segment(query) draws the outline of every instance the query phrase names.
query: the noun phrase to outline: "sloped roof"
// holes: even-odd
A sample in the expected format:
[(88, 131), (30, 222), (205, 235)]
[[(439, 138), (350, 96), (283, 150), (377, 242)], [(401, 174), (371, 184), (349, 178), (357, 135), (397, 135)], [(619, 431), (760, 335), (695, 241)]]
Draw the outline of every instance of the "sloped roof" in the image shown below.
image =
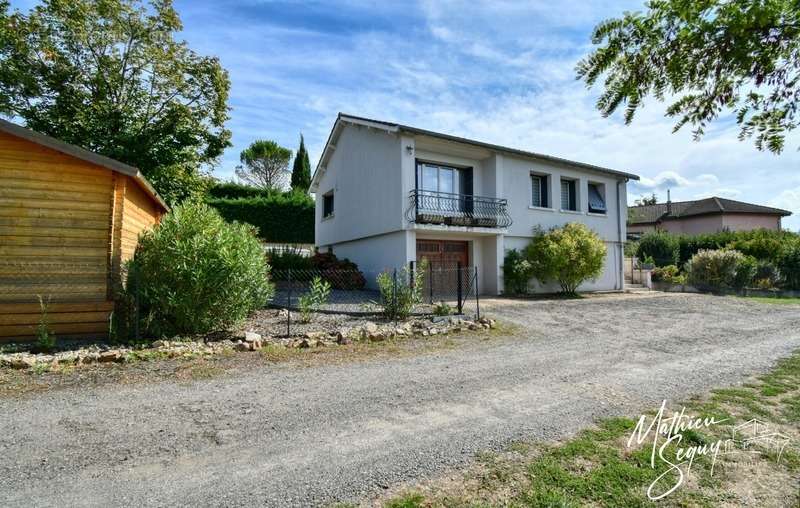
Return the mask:
[(792, 215), (790, 211), (718, 197), (712, 197), (699, 200), (654, 204), (628, 207), (628, 224), (643, 224), (654, 223), (664, 220), (670, 220), (693, 216), (720, 213), (739, 213), (787, 216)]
[(158, 194), (150, 183), (137, 168), (107, 157), (29, 129), (8, 121), (0, 119), (0, 131), (46, 147), (76, 158), (134, 178), (147, 193), (166, 211), (170, 208)]
[(333, 150), (343, 122), (383, 128), (393, 132), (406, 132), (474, 146), (498, 152), (502, 152), (520, 156), (593, 171), (634, 180), (641, 179), (638, 175), (581, 162), (574, 161), (558, 157), (503, 146), (418, 128), (402, 124), (366, 118), (347, 114), (339, 112), (335, 122), (312, 178), (312, 191), (314, 190), (321, 167), (323, 171), (328, 158)]

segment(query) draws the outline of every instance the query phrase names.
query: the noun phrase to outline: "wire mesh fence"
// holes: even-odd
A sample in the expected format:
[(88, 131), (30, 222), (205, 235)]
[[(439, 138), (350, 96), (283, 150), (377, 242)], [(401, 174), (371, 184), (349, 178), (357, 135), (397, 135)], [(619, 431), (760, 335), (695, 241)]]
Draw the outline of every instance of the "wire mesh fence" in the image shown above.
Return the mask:
[(291, 335), (293, 321), (307, 320), (312, 313), (354, 315), (372, 315), (395, 321), (411, 316), (418, 316), (456, 314), (480, 317), (480, 306), (477, 268), (457, 265), (437, 265), (413, 262), (406, 266), (369, 274), (358, 270), (336, 270), (294, 269), (274, 270), (271, 275), (275, 288), (275, 294), (269, 306), (286, 309), (286, 334)]

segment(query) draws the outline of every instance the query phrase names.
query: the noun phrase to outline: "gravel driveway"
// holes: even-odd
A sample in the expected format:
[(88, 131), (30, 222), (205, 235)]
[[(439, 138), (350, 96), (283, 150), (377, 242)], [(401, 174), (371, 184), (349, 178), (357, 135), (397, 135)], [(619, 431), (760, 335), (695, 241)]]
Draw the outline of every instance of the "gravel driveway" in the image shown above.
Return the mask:
[(281, 365), (252, 370), (235, 377), (185, 383), (172, 382), (59, 390), (20, 399), (0, 400), (0, 506), (186, 506), (304, 506), (368, 498), (390, 485), (431, 475), (468, 462), (476, 451), (502, 447), (511, 440), (560, 438), (592, 422), (596, 417), (640, 410), (665, 398), (673, 399), (742, 380), (746, 374), (765, 369), (800, 346), (800, 306), (759, 304), (736, 298), (674, 295), (607, 297), (573, 301), (486, 301), (494, 316), (523, 325), (520, 336), (472, 343), (460, 348), (415, 356), (303, 368)]

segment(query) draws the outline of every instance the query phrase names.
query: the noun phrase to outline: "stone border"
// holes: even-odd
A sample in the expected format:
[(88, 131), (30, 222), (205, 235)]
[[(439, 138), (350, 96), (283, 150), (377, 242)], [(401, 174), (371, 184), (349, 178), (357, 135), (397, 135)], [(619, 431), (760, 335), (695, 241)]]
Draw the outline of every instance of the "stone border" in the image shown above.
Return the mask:
[(417, 336), (426, 337), (463, 331), (488, 330), (496, 327), (496, 320), (485, 317), (477, 320), (469, 320), (458, 317), (435, 317), (431, 319), (418, 319), (407, 321), (399, 326), (387, 325), (381, 326), (371, 321), (357, 328), (342, 328), (333, 332), (308, 332), (301, 336), (286, 338), (263, 337), (257, 333), (249, 331), (241, 331), (226, 339), (215, 341), (198, 340), (184, 341), (158, 339), (148, 348), (137, 349), (126, 347), (91, 346), (71, 351), (58, 352), (53, 354), (37, 354), (26, 352), (0, 354), (0, 368), (23, 369), (33, 369), (38, 367), (79, 366), (101, 363), (126, 363), (151, 356), (167, 358), (206, 356), (229, 351), (257, 351), (267, 346), (279, 346), (289, 348), (309, 348), (350, 344), (359, 341), (381, 342), (392, 338)]

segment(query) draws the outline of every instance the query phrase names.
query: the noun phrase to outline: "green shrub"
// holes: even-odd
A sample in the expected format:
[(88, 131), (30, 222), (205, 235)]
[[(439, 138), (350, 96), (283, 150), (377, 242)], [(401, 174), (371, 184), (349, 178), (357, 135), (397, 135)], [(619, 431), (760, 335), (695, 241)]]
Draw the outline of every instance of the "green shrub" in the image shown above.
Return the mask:
[(789, 289), (795, 290), (800, 289), (800, 242), (796, 241), (783, 247), (780, 252), (777, 259), (777, 266), (781, 274), (783, 281), (783, 285)]
[(526, 294), (528, 291), (529, 283), (533, 275), (532, 266), (520, 251), (512, 248), (505, 253), (504, 262), (502, 268), (503, 272), (505, 292), (509, 294)]
[(701, 250), (693, 256), (686, 266), (687, 278), (690, 283), (702, 289), (716, 289), (737, 287), (735, 286), (741, 282), (736, 278), (741, 264), (745, 270), (749, 270), (746, 264), (745, 256), (738, 251), (727, 249), (718, 250)]
[(229, 224), (215, 211), (206, 205), (197, 203), (185, 203), (173, 208), (156, 227), (142, 235), (134, 257), (129, 264), (128, 289), (137, 292), (144, 329), (157, 336), (204, 333), (224, 329), (241, 321), (252, 311), (265, 305), (273, 294), (274, 289), (269, 280), (269, 269), (262, 247), (251, 226), (237, 223)]
[(398, 271), (392, 272), (386, 271), (379, 274), (376, 279), (381, 299), (376, 303), (387, 320), (403, 320), (408, 318), (416, 305), (420, 304), (423, 279), (425, 271), (425, 261), (419, 263), (418, 269), (412, 272), (405, 267)]
[(312, 313), (317, 311), (327, 302), (331, 292), (331, 284), (317, 275), (312, 281), (310, 287), (309, 292), (301, 296), (298, 300), (301, 316), (301, 321), (305, 323), (310, 322)]
[(649, 232), (642, 236), (638, 243), (638, 249), (635, 255), (641, 259), (651, 257), (655, 265), (660, 267), (678, 264), (679, 248), (679, 244), (678, 237), (669, 233), (658, 231)]
[(434, 305), (433, 310), (433, 314), (437, 316), (448, 316), (452, 314), (453, 310), (451, 306), (445, 301), (442, 301)]
[(764, 288), (772, 288), (780, 284), (781, 278), (780, 272), (775, 264), (769, 261), (758, 261), (756, 269), (756, 273), (753, 280), (758, 282), (757, 287)]
[(259, 198), (270, 198), (283, 193), (274, 189), (265, 189), (248, 185), (241, 184), (230, 182), (214, 182), (207, 190), (207, 197), (213, 199), (236, 199)]
[(680, 273), (680, 271), (678, 267), (674, 265), (670, 265), (663, 267), (656, 267), (651, 273), (652, 282), (664, 282), (674, 284), (685, 284), (686, 280), (686, 276)]
[(739, 262), (736, 268), (736, 273), (731, 286), (736, 289), (741, 289), (751, 286), (757, 273), (758, 261), (753, 256), (743, 255), (743, 258)]
[(298, 270), (308, 270), (313, 268), (311, 257), (307, 255), (299, 248), (290, 248), (288, 249), (269, 249), (266, 254), (268, 262), (273, 272), (284, 271), (289, 269)]
[(314, 243), (314, 225), (315, 209), (314, 202), (309, 195), (296, 192), (257, 197), (232, 199), (226, 198), (208, 198), (207, 203), (218, 211), (227, 221), (237, 221), (250, 224), (258, 228), (258, 235), (266, 241), (274, 243)]
[(564, 226), (554, 228), (546, 232), (535, 230), (534, 237), (524, 251), (526, 260), (530, 263), (533, 276), (543, 283), (557, 281), (562, 291), (568, 294), (575, 293), (579, 285), (586, 280), (595, 279), (601, 274), (606, 254), (606, 246), (600, 237), (585, 225), (580, 223), (569, 223)]

